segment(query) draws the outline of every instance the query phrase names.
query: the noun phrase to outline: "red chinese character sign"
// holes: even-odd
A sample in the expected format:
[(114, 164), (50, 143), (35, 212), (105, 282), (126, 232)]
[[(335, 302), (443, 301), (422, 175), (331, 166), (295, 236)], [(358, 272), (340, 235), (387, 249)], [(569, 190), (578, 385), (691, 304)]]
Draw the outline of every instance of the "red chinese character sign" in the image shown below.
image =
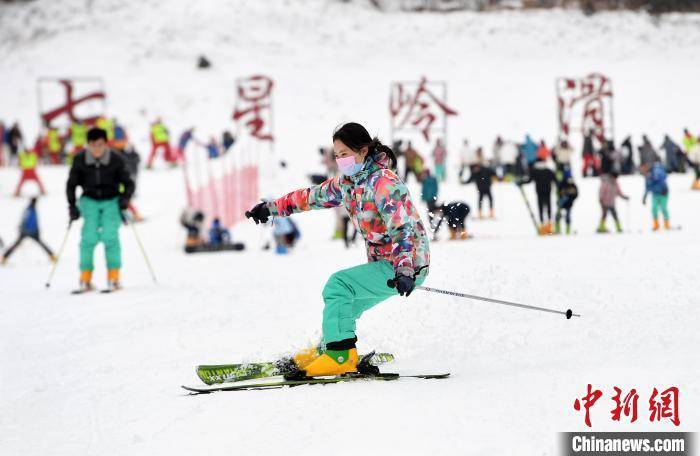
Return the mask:
[(85, 78), (63, 79), (41, 78), (37, 83), (39, 110), (42, 123), (54, 127), (67, 128), (74, 122), (78, 121), (90, 124), (94, 122), (97, 118), (106, 114), (106, 97), (102, 80), (98, 78)]
[(240, 126), (237, 130), (240, 134), (244, 131), (252, 137), (260, 141), (273, 142), (274, 138), (272, 131), (272, 91), (275, 83), (268, 77), (261, 75), (255, 75), (250, 77), (237, 80), (237, 100), (233, 115), (233, 120)]
[[(599, 73), (594, 73), (580, 79), (568, 78), (559, 78), (556, 83), (558, 106), (559, 134), (560, 138), (565, 139), (569, 138), (570, 133), (575, 129), (584, 133), (591, 130), (600, 142), (614, 139), (613, 111), (612, 106), (613, 95), (612, 84), (609, 78)], [(580, 116), (580, 121), (574, 121), (578, 116)]]
[(447, 82), (432, 82), (423, 77), (419, 82), (394, 82), (391, 86), (389, 107), (391, 122), (392, 139), (405, 139), (417, 134), (428, 144), (433, 144), (435, 140), (439, 138), (446, 142), (447, 136), (447, 118), (459, 114), (447, 105)]

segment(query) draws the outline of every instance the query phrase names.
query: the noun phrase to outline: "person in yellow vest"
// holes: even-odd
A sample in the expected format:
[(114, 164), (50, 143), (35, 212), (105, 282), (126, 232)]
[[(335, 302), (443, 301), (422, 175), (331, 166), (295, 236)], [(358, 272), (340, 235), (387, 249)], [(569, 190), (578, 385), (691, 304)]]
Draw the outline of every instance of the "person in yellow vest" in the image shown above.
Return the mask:
[(694, 190), (700, 190), (700, 136), (696, 137), (686, 128), (684, 131), (683, 143), (686, 160), (695, 173), (695, 178), (690, 188)]
[(114, 120), (110, 119), (105, 116), (101, 116), (96, 120), (95, 125), (96, 127), (105, 131), (107, 135), (108, 140), (108, 144), (111, 148), (111, 143), (114, 138)]
[(168, 162), (173, 162), (172, 157), (169, 140), (169, 134), (168, 130), (159, 118), (151, 125), (151, 136), (152, 148), (147, 163), (147, 167), (148, 169), (152, 168), (153, 161), (155, 158), (159, 149), (163, 149), (164, 159)]
[(15, 197), (19, 197), (22, 188), (25, 182), (32, 180), (36, 182), (42, 195), (46, 193), (43, 185), (37, 174), (36, 169), (38, 165), (38, 155), (35, 150), (27, 150), (23, 148), (18, 154), (19, 164), (22, 173), (14, 194)]
[(71, 123), (70, 131), (70, 135), (72, 146), (71, 152), (71, 156), (75, 156), (77, 153), (85, 148), (87, 143), (87, 133), (88, 127), (83, 123), (79, 121)]
[(46, 134), (46, 144), (47, 150), (52, 164), (61, 164), (61, 155), (63, 147), (61, 138), (59, 133), (57, 129), (53, 127), (49, 127)]

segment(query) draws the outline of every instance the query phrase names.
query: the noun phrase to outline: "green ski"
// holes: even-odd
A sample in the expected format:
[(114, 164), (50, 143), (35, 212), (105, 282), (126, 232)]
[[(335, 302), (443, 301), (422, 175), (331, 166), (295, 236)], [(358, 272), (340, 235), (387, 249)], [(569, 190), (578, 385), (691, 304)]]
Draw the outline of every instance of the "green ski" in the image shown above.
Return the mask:
[(449, 377), (450, 373), (438, 374), (416, 375), (401, 375), (393, 373), (372, 374), (353, 374), (334, 377), (313, 377), (304, 379), (292, 380), (283, 380), (264, 383), (241, 384), (220, 386), (200, 387), (181, 386), (192, 395), (206, 394), (223, 391), (237, 391), (254, 390), (277, 389), (304, 385), (327, 384), (362, 380), (367, 381), (379, 380), (386, 381), (391, 381), (406, 378), (429, 379), (444, 379)]
[[(276, 361), (274, 362), (246, 363), (215, 365), (201, 365), (197, 367), (197, 375), (205, 384), (210, 385), (225, 383), (230, 383), (247, 380), (283, 375), (283, 362)], [(367, 362), (373, 366), (379, 366), (383, 364), (393, 362), (394, 356), (389, 353), (372, 353)]]

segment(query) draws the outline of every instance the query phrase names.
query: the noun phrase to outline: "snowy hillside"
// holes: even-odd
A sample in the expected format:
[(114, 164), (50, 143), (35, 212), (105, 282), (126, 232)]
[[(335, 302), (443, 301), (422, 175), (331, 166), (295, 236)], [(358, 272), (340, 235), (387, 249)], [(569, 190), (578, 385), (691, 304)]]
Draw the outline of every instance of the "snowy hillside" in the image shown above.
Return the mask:
[[(554, 78), (561, 76), (580, 76), (596, 71), (609, 75), (613, 82), (617, 135), (649, 133), (657, 142), (665, 132), (680, 134), (680, 129), (698, 119), (690, 101), (700, 74), (700, 15), (666, 16), (658, 23), (642, 13), (599, 14), (589, 18), (573, 11), (434, 14), (383, 14), (361, 6), (321, 0), (287, 1), (273, 7), (258, 1), (143, 1), (136, 4), (112, 0), (95, 1), (86, 15), (84, 0), (35, 1), (27, 6), (12, 6), (0, 8), (0, 86), (3, 90), (2, 118), (17, 118), (32, 131), (37, 127), (35, 80), (41, 76), (102, 76), (106, 82), (110, 111), (124, 121), (134, 137), (146, 142), (149, 122), (159, 114), (177, 131), (195, 123), (204, 135), (229, 125), (234, 99), (234, 78), (257, 73), (267, 74), (276, 81), (275, 112), (278, 149), (293, 161), (308, 167), (306, 156), (327, 140), (334, 126), (349, 119), (367, 123), (378, 135), (389, 135), (387, 100), (391, 81), (418, 79), (421, 75), (449, 82), (449, 101), (461, 115), (450, 123), (450, 144), (456, 149), (464, 135), (481, 144), (490, 145), (497, 133), (519, 140), (526, 132), (551, 140), (556, 133)], [(204, 72), (195, 69), (196, 56), (206, 54), (214, 67)]]
[[(408, 374), (451, 372), (450, 380), (356, 383), (187, 397), (179, 385), (197, 383), (196, 364), (270, 359), (318, 340), (322, 305), (320, 290), (331, 272), (366, 261), (364, 251), (329, 241), (334, 215), (324, 210), (296, 217), (303, 235), (298, 250), (286, 257), (260, 251), (261, 229), (250, 223), (234, 227), (233, 237), (248, 244), (245, 252), (187, 256), (181, 250), (185, 234), (176, 222), (185, 200), (180, 170), (142, 171), (137, 202), (148, 219), (137, 227), (159, 279), (153, 285), (130, 228), (122, 228), (124, 291), (111, 295), (70, 296), (77, 279), (78, 229), (73, 228), (50, 291), (42, 287), (50, 267), (42, 252), (28, 241), (0, 271), (0, 455), (28, 455), (375, 454), (555, 455), (559, 431), (584, 430), (583, 416), (571, 406), (591, 382), (607, 394), (591, 411), (594, 431), (696, 431), (700, 425), (697, 278), (700, 232), (700, 192), (690, 191), (690, 175), (674, 175), (670, 180), (672, 222), (682, 230), (651, 233), (649, 206), (642, 206), (643, 181), (640, 176), (621, 177), (621, 187), (632, 199), (617, 205), (626, 234), (596, 235), (598, 179), (578, 179), (581, 194), (574, 209), (574, 236), (536, 237), (520, 194), (512, 183), (495, 186), (497, 221), (468, 221), (473, 241), (432, 243), (431, 273), (425, 285), (561, 309), (572, 308), (584, 317), (575, 319), (416, 292), (408, 300), (393, 298), (368, 312), (358, 323), (359, 350), (392, 351), (398, 360), (385, 369)], [(88, 13), (82, 0), (49, 0), (0, 7), (0, 120), (18, 119), (32, 138), (37, 126), (35, 83), (39, 76), (90, 75), (105, 77), (111, 113), (122, 119), (142, 151), (147, 149), (148, 122), (160, 114), (176, 131), (195, 124), (204, 136), (230, 126), (235, 77), (264, 72), (275, 79), (277, 151), (291, 166), (260, 186), (264, 194), (308, 185), (307, 173), (320, 170), (316, 149), (342, 121), (357, 120), (385, 138), (389, 133), (387, 105), (389, 82), (426, 76), (449, 82), (449, 102), (461, 113), (450, 125), (450, 150), (455, 152), (463, 136), (488, 146), (497, 133), (516, 140), (527, 132), (550, 139), (556, 132), (554, 77), (600, 71), (613, 77), (617, 135), (649, 133), (657, 143), (666, 131), (677, 136), (686, 124), (698, 130), (697, 85), (700, 74), (700, 15), (666, 16), (657, 24), (647, 16), (627, 13), (587, 16), (563, 11), (438, 14), (382, 14), (360, 5), (317, 0), (273, 2), (249, 1), (94, 1)], [(39, 202), (40, 223), (45, 241), (57, 249), (67, 222), (64, 166), (39, 168), (50, 194)], [(649, 422), (646, 402), (649, 391), (674, 385), (681, 390), (681, 426)], [(0, 237), (11, 242), (25, 200), (10, 197), (19, 171), (0, 167)], [(633, 424), (610, 421), (612, 387), (640, 390), (640, 420)], [(476, 202), (475, 188), (456, 185), (451, 165), (451, 182), (441, 189), (443, 199)], [(96, 283), (105, 283), (102, 248), (97, 247)], [(204, 73), (194, 67), (200, 53), (211, 58), (214, 67)]]

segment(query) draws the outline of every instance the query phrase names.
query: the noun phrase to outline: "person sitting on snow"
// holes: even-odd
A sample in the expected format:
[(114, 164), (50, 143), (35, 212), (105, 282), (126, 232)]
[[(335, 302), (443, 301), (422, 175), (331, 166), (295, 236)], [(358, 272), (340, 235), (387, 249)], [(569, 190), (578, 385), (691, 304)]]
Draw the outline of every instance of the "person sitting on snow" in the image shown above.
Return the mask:
[(296, 225), (291, 218), (280, 217), (275, 219), (273, 226), (273, 233), (276, 244), (276, 253), (281, 254), (286, 254), (289, 250), (293, 248), (300, 236), (300, 233)]
[(230, 244), (231, 239), (230, 234), (228, 230), (222, 226), (219, 218), (215, 218), (209, 231), (209, 245), (214, 246), (218, 246)]
[(181, 215), (180, 220), (181, 225), (187, 229), (187, 237), (185, 247), (197, 247), (203, 245), (204, 243), (200, 235), (204, 220), (204, 215), (201, 211), (188, 208), (183, 211)]
[(439, 219), (434, 230), (434, 240), (437, 236), (437, 233), (444, 220), (447, 225), (450, 232), (450, 239), (455, 241), (456, 239), (465, 240), (469, 238), (466, 226), (466, 219), (470, 212), (470, 208), (467, 203), (459, 201), (449, 203), (441, 205), (436, 214)]

